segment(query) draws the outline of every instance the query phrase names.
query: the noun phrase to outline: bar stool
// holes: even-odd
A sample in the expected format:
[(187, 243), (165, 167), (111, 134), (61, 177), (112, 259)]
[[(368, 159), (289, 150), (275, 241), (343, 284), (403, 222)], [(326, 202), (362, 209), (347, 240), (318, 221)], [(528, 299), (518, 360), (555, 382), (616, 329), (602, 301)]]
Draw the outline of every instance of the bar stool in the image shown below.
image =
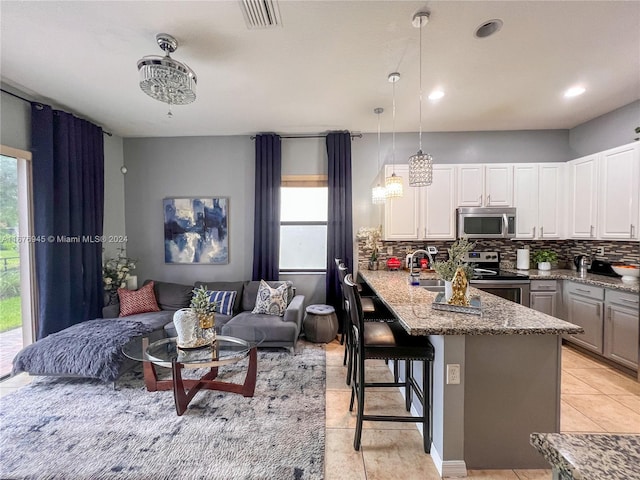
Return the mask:
[[(383, 421), (423, 423), (423, 440), (425, 453), (430, 453), (431, 437), (430, 423), (431, 411), (431, 373), (434, 356), (434, 348), (426, 337), (410, 336), (398, 322), (365, 322), (359, 293), (351, 274), (345, 277), (343, 284), (348, 303), (351, 322), (355, 361), (353, 373), (351, 400), (349, 410), (353, 411), (354, 402), (357, 398), (357, 420), (354, 441), (354, 450), (360, 450), (363, 421)], [(370, 415), (364, 413), (365, 390), (372, 387), (405, 387), (405, 410), (410, 411), (413, 392), (422, 403), (422, 416)], [(401, 360), (405, 361), (405, 382), (367, 382), (365, 364), (368, 359)], [(422, 362), (422, 387), (414, 380), (411, 364), (412, 360)]]

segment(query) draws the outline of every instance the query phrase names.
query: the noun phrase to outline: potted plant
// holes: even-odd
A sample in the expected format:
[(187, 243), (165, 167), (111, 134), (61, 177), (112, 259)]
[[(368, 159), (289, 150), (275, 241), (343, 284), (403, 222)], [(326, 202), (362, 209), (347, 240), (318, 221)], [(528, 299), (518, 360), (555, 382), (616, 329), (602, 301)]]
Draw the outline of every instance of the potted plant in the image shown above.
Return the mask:
[(556, 252), (547, 249), (543, 249), (535, 252), (532, 256), (533, 261), (537, 263), (538, 267), (538, 270), (551, 270), (551, 263), (556, 262), (558, 257)]
[(449, 257), (446, 261), (438, 261), (434, 262), (433, 268), (441, 279), (445, 281), (445, 299), (449, 301), (452, 291), (451, 283), (458, 268), (462, 267), (467, 279), (472, 279), (475, 264), (470, 264), (463, 261), (467, 253), (474, 249), (476, 243), (471, 243), (465, 237), (454, 242), (447, 250)]
[(200, 286), (200, 287), (193, 289), (190, 307), (197, 316), (199, 323), (199, 328), (196, 334), (196, 336), (203, 340), (203, 344), (211, 344), (215, 339), (215, 330), (214, 326), (215, 320), (215, 310), (218, 302), (212, 302), (210, 298), (211, 294), (204, 286)]

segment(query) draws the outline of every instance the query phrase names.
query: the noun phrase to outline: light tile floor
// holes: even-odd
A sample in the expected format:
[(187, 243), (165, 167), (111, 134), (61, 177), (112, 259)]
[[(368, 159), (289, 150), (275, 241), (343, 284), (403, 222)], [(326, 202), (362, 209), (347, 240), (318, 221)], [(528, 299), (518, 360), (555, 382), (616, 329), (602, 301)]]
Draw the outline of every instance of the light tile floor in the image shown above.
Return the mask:
[[(346, 369), (342, 364), (344, 350), (337, 340), (327, 345), (325, 480), (387, 480), (399, 478), (406, 480), (435, 480), (440, 478), (430, 456), (423, 453), (421, 436), (414, 424), (383, 422), (364, 422), (362, 445), (360, 452), (353, 449), (355, 415), (348, 411), (350, 391), (345, 382)], [(640, 433), (640, 382), (565, 346), (562, 355), (562, 393), (561, 432)], [(490, 471), (470, 471), (467, 478), (489, 480), (547, 480), (551, 478), (551, 470), (494, 470)], [(388, 389), (380, 389), (367, 398), (367, 411), (383, 414), (404, 414), (403, 401), (399, 392)], [(0, 382), (0, 397), (8, 394), (29, 383), (32, 377), (22, 374)], [(390, 372), (382, 361), (373, 367), (375, 377), (391, 379)]]
[[(337, 340), (327, 345), (326, 438), (325, 469), (325, 480), (386, 480), (400, 478), (404, 480), (435, 480), (440, 478), (430, 456), (422, 451), (422, 437), (414, 424), (383, 422), (364, 422), (361, 452), (353, 449), (355, 414), (348, 411), (351, 390), (345, 383), (346, 368), (342, 364), (344, 350)], [(640, 433), (640, 383), (604, 364), (598, 362), (565, 345), (562, 356), (561, 432), (579, 432)], [(490, 471), (470, 471), (467, 478), (493, 480), (547, 480), (551, 478), (551, 470), (494, 470)], [(402, 397), (399, 392), (386, 389), (367, 398), (367, 412), (384, 414), (405, 414)], [(391, 375), (385, 364), (381, 362), (372, 368), (375, 376), (391, 382)]]

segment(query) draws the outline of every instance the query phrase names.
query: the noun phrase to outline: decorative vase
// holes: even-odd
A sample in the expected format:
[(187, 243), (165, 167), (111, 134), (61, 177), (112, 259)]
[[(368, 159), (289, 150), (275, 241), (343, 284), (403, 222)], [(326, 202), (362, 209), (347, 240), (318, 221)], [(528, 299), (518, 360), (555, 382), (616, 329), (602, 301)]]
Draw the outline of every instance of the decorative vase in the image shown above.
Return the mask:
[[(452, 281), (445, 281), (445, 301), (449, 302), (453, 296), (453, 288)], [(466, 296), (468, 299), (469, 295), (469, 285), (467, 285), (466, 290)]]
[(200, 326), (198, 317), (192, 308), (184, 308), (174, 312), (173, 320), (177, 333), (177, 346), (180, 348), (196, 348), (199, 346), (198, 341), (198, 330)]
[(546, 271), (547, 270), (551, 270), (551, 263), (549, 262), (538, 262), (538, 270)]
[(199, 340), (202, 345), (209, 345), (213, 343), (216, 339), (215, 324), (215, 316), (214, 312), (209, 314), (198, 314), (198, 318), (199, 322), (197, 334)]
[(379, 265), (377, 260), (369, 260), (368, 269), (371, 270), (378, 270)]

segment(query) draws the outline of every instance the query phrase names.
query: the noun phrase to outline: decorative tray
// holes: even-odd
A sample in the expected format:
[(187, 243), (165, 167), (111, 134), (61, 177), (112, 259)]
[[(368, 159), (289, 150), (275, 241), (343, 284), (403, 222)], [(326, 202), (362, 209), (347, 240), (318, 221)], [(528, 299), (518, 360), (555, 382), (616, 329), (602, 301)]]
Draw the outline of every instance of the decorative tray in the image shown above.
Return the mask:
[(438, 310), (450, 311), (458, 313), (477, 315), (481, 316), (482, 314), (480, 296), (472, 296), (469, 298), (470, 306), (463, 306), (451, 305), (446, 302), (444, 292), (437, 293), (436, 300), (432, 303), (432, 308)]

